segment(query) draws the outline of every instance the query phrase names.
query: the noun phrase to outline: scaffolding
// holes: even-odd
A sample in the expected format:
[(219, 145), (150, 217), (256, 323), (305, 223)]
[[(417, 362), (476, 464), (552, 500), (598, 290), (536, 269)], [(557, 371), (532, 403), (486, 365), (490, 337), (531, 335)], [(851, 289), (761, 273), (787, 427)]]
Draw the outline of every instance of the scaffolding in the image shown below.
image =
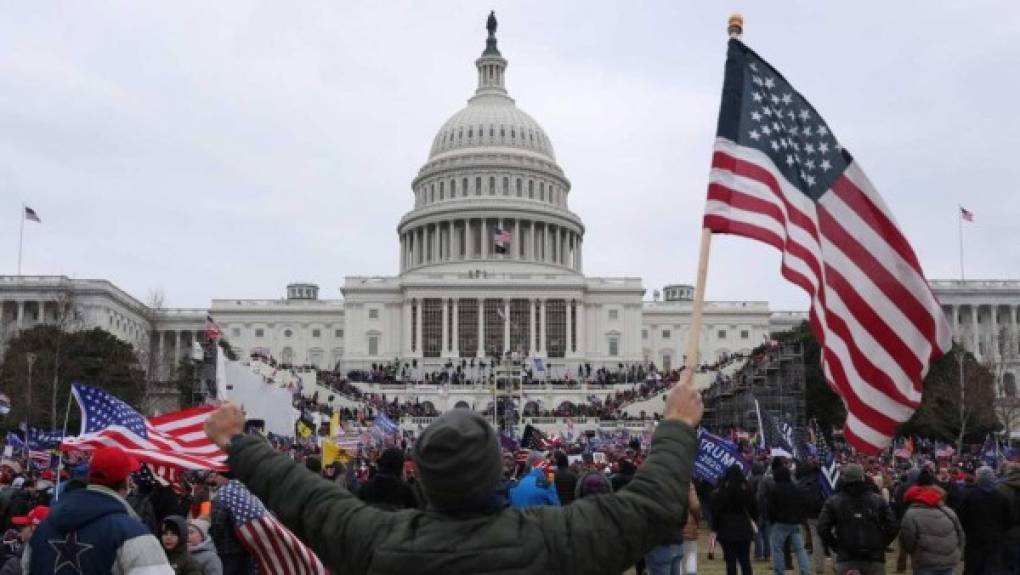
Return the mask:
[(803, 348), (800, 343), (782, 343), (777, 346), (756, 351), (741, 369), (728, 378), (719, 375), (704, 394), (705, 412), (702, 425), (715, 433), (725, 433), (732, 429), (753, 432), (758, 430), (758, 420), (754, 403), (756, 398), (761, 407), (797, 429), (806, 426), (805, 389), (805, 380)]

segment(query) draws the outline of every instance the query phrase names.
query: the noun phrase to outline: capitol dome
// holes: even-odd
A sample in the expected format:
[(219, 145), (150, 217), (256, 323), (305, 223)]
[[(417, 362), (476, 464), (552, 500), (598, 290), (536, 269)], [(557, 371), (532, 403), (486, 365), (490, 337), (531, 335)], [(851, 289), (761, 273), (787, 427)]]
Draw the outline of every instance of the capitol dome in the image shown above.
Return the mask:
[(426, 160), (411, 184), (415, 207), (402, 218), (398, 228), (401, 244), (401, 273), (419, 270), (479, 273), (483, 269), (496, 273), (581, 273), (584, 226), (579, 217), (567, 208), (571, 186), (557, 162), (549, 136), (531, 116), (518, 108), (504, 86), (507, 62), (497, 47), (495, 16), (489, 15), (485, 51), (475, 60), (477, 88), (465, 107), (450, 117), (437, 132)]
[(512, 98), (497, 94), (479, 94), (469, 100), (469, 105), (452, 116), (440, 129), (433, 142), (429, 158), (433, 159), (439, 155), (451, 151), (482, 147), (500, 147), (515, 148), (540, 154), (550, 160), (555, 161), (553, 147), (544, 131), (534, 119), (524, 111), (517, 108)]

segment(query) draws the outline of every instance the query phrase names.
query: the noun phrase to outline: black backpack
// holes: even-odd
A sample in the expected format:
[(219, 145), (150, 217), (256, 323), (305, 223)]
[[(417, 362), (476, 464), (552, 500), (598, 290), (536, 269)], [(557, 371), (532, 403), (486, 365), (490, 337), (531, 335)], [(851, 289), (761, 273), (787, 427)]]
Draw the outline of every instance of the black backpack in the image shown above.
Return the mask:
[(885, 550), (884, 531), (876, 506), (870, 501), (872, 494), (865, 494), (860, 497), (844, 496), (838, 511), (838, 522), (836, 528), (836, 535), (839, 547), (854, 555), (866, 555), (870, 553), (881, 552)]

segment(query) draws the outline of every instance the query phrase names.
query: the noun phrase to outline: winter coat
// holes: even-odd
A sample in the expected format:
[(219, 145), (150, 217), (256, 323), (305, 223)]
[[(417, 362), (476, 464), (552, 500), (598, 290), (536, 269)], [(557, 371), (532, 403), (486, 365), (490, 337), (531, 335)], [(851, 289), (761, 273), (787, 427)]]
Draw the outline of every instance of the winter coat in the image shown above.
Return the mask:
[(546, 505), (559, 506), (560, 503), (555, 485), (550, 483), (545, 473), (540, 469), (535, 468), (530, 470), (510, 492), (510, 505), (516, 508), (523, 508)]
[(900, 540), (905, 551), (910, 552), (914, 569), (954, 567), (961, 561), (964, 544), (964, 531), (954, 511), (942, 502), (946, 493), (938, 486), (914, 486), (907, 490), (904, 501), (910, 505), (904, 515), (900, 529)]
[(712, 497), (712, 514), (713, 528), (717, 535), (719, 541), (750, 542), (754, 537), (754, 528), (751, 523), (758, 520), (758, 507), (755, 494), (748, 487), (735, 494), (728, 493), (724, 488), (717, 489)]
[(995, 548), (1002, 543), (1011, 523), (1009, 499), (993, 485), (976, 485), (964, 495), (959, 511), (958, 517), (963, 528), (968, 542), (968, 547)]
[(392, 511), (419, 507), (418, 500), (411, 486), (397, 476), (382, 472), (378, 472), (359, 487), (357, 495), (360, 499), (378, 508)]
[(822, 494), (822, 489), (818, 471), (813, 471), (797, 479), (797, 487), (801, 493), (807, 519), (817, 519), (819, 516), (824, 505), (825, 498)]
[[(58, 558), (58, 547), (66, 551), (81, 551), (77, 556), (83, 573), (111, 573), (115, 575), (127, 574), (135, 570), (153, 575), (170, 575), (174, 573), (159, 542), (137, 518), (127, 502), (115, 491), (100, 485), (90, 485), (85, 489), (80, 489), (66, 493), (50, 510), (48, 517), (37, 528), (25, 550), (22, 563), (24, 572), (33, 575), (51, 574)], [(62, 542), (58, 546), (52, 541)]]
[(22, 575), (22, 554), (18, 552), (10, 555), (5, 559), (2, 568), (0, 568), (0, 575)]
[(768, 501), (768, 516), (772, 524), (801, 524), (806, 518), (806, 512), (803, 494), (796, 484), (790, 481), (775, 481), (771, 490)]
[(1006, 475), (999, 484), (999, 490), (1008, 498), (1011, 517), (1011, 526), (1005, 535), (1004, 542), (1008, 544), (1020, 544), (1020, 466), (1014, 466)]
[[(818, 535), (828, 547), (836, 550), (836, 563), (860, 561), (861, 562), (884, 563), (886, 547), (896, 538), (898, 526), (890, 504), (872, 490), (873, 483), (865, 481), (847, 483), (837, 482), (837, 492), (826, 501), (818, 520)], [(858, 508), (863, 509), (865, 518), (872, 526), (874, 533), (878, 535), (874, 546), (869, 548), (852, 549), (839, 539), (840, 523), (846, 520)]]
[(188, 550), (194, 560), (201, 568), (203, 575), (223, 575), (224, 572), (222, 563), (210, 538), (206, 537), (202, 542), (194, 546), (189, 545)]
[(659, 544), (671, 530), (680, 528), (687, 511), (687, 498), (697, 444), (695, 429), (679, 421), (662, 421), (654, 431), (650, 453), (628, 486), (619, 492), (578, 500), (569, 506), (489, 509), (459, 516), (433, 511), (405, 510), (392, 513), (374, 509), (332, 483), (320, 480), (284, 454), (277, 453), (261, 437), (237, 436), (230, 441), (227, 464), (240, 480), (274, 512), (282, 523), (313, 550), (333, 573), (414, 575), (430, 573), (461, 574), (561, 573), (566, 574), (621, 573)]
[(557, 468), (555, 472), (554, 481), (556, 488), (557, 494), (562, 505), (567, 505), (573, 501), (576, 487), (578, 480), (577, 475), (568, 468)]

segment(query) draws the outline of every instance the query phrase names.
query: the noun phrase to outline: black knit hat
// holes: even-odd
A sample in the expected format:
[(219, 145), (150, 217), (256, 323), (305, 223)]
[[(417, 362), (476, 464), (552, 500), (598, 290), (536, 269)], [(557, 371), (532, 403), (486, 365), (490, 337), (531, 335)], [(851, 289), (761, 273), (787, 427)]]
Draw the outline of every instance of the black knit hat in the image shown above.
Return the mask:
[(415, 444), (413, 455), (421, 480), (423, 490), (430, 505), (440, 511), (466, 511), (485, 507), (490, 499), (498, 490), (502, 476), (502, 460), (496, 432), (484, 418), (466, 409), (454, 409), (441, 416), (426, 429)]
[(378, 459), (377, 466), (380, 472), (398, 476), (402, 474), (404, 461), (404, 452), (399, 448), (395, 447), (391, 447), (384, 450)]

